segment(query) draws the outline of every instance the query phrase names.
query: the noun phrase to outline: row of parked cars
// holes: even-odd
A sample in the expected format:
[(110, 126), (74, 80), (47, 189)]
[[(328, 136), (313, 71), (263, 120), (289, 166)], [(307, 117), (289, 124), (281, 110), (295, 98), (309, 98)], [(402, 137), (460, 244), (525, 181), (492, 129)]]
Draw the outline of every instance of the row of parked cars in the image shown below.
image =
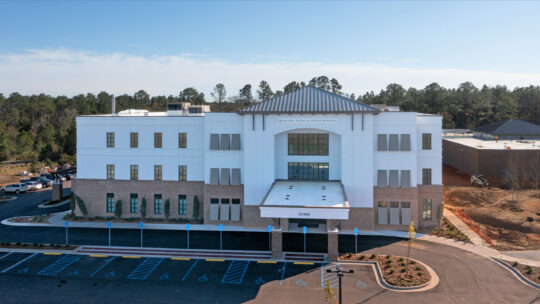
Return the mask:
[(11, 184), (0, 188), (0, 193), (18, 193), (16, 194), (23, 193), (29, 191), (35, 191), (40, 189), (49, 187), (53, 185), (53, 178), (52, 174), (43, 174), (37, 177), (32, 177), (28, 179), (21, 180), (20, 183)]

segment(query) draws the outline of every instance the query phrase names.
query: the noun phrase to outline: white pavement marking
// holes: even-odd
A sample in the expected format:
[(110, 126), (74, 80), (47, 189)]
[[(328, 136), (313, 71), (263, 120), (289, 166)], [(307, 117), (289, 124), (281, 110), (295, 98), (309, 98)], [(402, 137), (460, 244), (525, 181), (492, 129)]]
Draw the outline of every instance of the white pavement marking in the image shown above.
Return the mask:
[(35, 253), (31, 255), (22, 260), (11, 266), (3, 270), (1, 273), (5, 273), (21, 264), (26, 261), (32, 258), (38, 254), (39, 253)]
[(1, 257), (0, 256), (0, 260), (1, 260), (6, 257), (12, 254), (14, 252), (8, 252), (7, 254)]
[(280, 282), (280, 285), (282, 285), (284, 276), (285, 274), (287, 261), (286, 263), (285, 261), (282, 269), (282, 274)]

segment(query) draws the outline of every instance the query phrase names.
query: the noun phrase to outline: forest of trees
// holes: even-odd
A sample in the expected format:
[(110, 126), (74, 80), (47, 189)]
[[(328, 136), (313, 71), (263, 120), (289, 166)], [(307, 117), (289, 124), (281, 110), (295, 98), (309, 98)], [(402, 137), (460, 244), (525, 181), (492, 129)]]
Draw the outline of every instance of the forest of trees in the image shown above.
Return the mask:
[[(292, 81), (280, 90), (273, 91), (268, 83), (263, 79), (255, 89), (248, 83), (234, 95), (229, 97), (223, 84), (216, 84), (209, 100), (203, 93), (192, 87), (183, 89), (177, 96), (151, 96), (142, 89), (131, 96), (126, 94), (116, 97), (116, 111), (133, 108), (154, 111), (164, 111), (168, 102), (188, 101), (194, 104), (210, 103), (212, 112), (228, 112), (235, 111), (244, 106), (290, 92), (307, 85), (318, 87), (367, 104), (381, 103), (400, 106), (403, 111), (414, 111), (443, 115), (443, 128), (471, 128), (511, 118), (518, 118), (535, 123), (540, 125), (540, 86), (519, 87), (512, 89), (502, 86), (476, 88), (471, 82), (464, 82), (457, 88), (447, 89), (434, 82), (422, 89), (410, 88), (406, 89), (398, 84), (390, 84), (378, 93), (372, 91), (361, 95), (344, 93), (338, 80), (324, 76), (318, 76), (307, 82)], [(96, 95), (89, 93), (71, 97), (61, 96), (53, 97), (45, 94), (26, 96), (13, 92), (8, 98), (0, 93), (0, 161), (9, 160), (27, 160), (35, 162), (55, 163), (74, 162), (76, 136), (75, 117), (79, 115), (111, 113), (111, 95), (105, 92)]]

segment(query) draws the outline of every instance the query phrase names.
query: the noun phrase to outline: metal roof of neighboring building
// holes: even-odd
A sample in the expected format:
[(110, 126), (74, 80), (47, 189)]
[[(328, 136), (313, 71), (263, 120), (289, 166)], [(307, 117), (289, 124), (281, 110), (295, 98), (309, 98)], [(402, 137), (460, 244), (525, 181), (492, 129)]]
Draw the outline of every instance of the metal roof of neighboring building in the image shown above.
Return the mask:
[(317, 113), (340, 113), (363, 112), (376, 113), (380, 112), (378, 109), (345, 97), (311, 86), (307, 86), (292, 92), (266, 100), (260, 103), (249, 106), (238, 111), (239, 114), (277, 114), (282, 113), (286, 114)]
[(473, 129), (474, 131), (484, 133), (490, 134), (498, 136), (500, 135), (525, 136), (540, 136), (540, 126), (529, 122), (524, 121), (520, 119), (511, 119), (491, 124)]

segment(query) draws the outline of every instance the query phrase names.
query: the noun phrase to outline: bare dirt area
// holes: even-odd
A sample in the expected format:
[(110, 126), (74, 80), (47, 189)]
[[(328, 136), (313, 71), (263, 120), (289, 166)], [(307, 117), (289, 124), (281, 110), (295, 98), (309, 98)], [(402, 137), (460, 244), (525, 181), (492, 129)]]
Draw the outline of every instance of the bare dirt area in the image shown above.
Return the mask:
[(46, 215), (27, 216), (17, 217), (9, 219), (9, 222), (16, 223), (43, 223), (50, 224), (50, 223), (49, 219), (53, 216), (48, 214)]
[(537, 284), (540, 284), (540, 267), (535, 267), (527, 265), (520, 264), (516, 262), (506, 261), (505, 262), (513, 267), (519, 271), (520, 273), (533, 282)]
[[(495, 248), (503, 250), (540, 249), (540, 215), (536, 214), (540, 211), (540, 190), (528, 190), (520, 191), (519, 200), (515, 200), (512, 191), (496, 188), (460, 187), (444, 186), (444, 193), (445, 207), (452, 211)], [(534, 222), (529, 222), (527, 218), (532, 218)]]
[(0, 164), (0, 185), (6, 185), (14, 183), (18, 183), (21, 179), (31, 178), (27, 176), (19, 176), (19, 172), (22, 171), (27, 171), (30, 169), (30, 165), (22, 164), (10, 164), (8, 165), (4, 164)]
[[(498, 250), (513, 250), (540, 249), (540, 190), (523, 190), (519, 192), (519, 196), (517, 202), (515, 192), (495, 187), (487, 188), (471, 187), (470, 182), (470, 176), (451, 167), (444, 165), (443, 170), (444, 196), (445, 207), (454, 213), (490, 244)], [(533, 219), (533, 223), (527, 220)]]

